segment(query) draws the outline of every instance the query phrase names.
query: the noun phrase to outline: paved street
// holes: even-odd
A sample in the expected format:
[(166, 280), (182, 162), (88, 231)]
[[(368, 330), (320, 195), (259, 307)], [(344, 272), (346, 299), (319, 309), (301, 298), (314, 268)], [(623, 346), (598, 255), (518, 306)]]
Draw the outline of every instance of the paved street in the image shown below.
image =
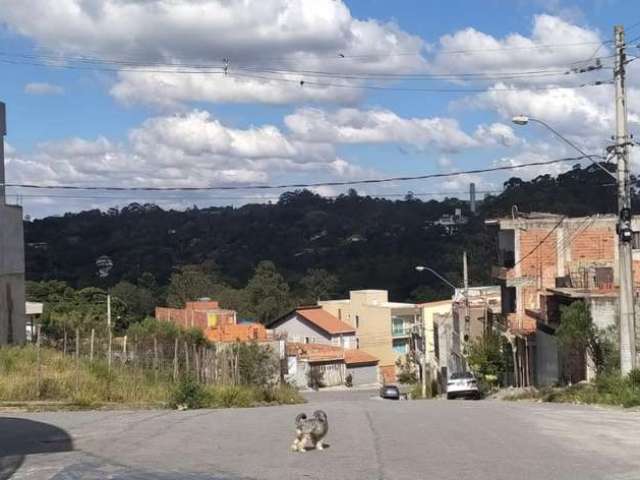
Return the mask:
[[(370, 392), (330, 392), (308, 394), (308, 405), (247, 409), (185, 411), (70, 412), (10, 415), (0, 415), (0, 479), (29, 480), (48, 479), (65, 480), (105, 479), (262, 479), (475, 479), (640, 479), (640, 413), (587, 407), (483, 401), (385, 401), (371, 398)], [(317, 408), (327, 410), (330, 419), (329, 448), (323, 452), (291, 453), (288, 449), (292, 439), (294, 415), (303, 410), (310, 412)]]

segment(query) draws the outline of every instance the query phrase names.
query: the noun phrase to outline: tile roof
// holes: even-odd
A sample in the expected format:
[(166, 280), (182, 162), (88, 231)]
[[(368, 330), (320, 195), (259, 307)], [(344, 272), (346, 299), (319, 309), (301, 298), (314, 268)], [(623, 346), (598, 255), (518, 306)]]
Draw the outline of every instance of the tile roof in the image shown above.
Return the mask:
[(370, 354), (365, 351), (358, 349), (345, 349), (345, 363), (349, 365), (352, 364), (362, 364), (375, 363), (379, 362), (379, 359)]
[(348, 324), (340, 320), (323, 309), (319, 306), (312, 306), (314, 307), (297, 308), (296, 313), (303, 318), (330, 334), (351, 333), (355, 333), (355, 328)]
[(288, 356), (298, 356), (311, 362), (318, 361), (343, 361), (347, 364), (361, 364), (376, 363), (380, 360), (364, 351), (359, 349), (345, 349), (341, 347), (323, 344), (317, 344), (311, 343), (307, 344), (292, 342), (287, 342), (286, 349)]
[(267, 332), (263, 325), (254, 323), (249, 324), (242, 324), (226, 325), (222, 324), (215, 328), (208, 328), (205, 330), (205, 334), (208, 340), (222, 342), (249, 341), (255, 340), (259, 341), (263, 341), (267, 339)]

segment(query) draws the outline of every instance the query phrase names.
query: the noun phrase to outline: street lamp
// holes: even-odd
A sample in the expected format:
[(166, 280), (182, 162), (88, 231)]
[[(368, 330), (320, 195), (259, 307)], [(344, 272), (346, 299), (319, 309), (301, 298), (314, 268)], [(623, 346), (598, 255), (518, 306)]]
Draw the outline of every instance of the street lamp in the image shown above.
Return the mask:
[[(631, 210), (629, 186), (629, 175), (624, 155), (619, 157), (617, 175), (615, 175), (592, 158), (605, 158), (598, 155), (588, 155), (584, 151), (545, 122), (541, 120), (522, 115), (512, 117), (512, 123), (519, 125), (526, 125), (532, 121), (538, 123), (546, 128), (559, 138), (592, 162), (616, 181), (618, 193), (618, 204), (619, 214), (617, 227), (619, 251), (618, 253), (620, 294), (618, 298), (620, 319), (619, 325), (620, 339), (620, 352), (621, 372), (626, 373), (635, 367), (635, 315), (632, 246), (633, 235), (631, 217)], [(615, 145), (620, 146), (620, 138), (627, 138), (618, 136)]]
[(415, 270), (419, 272), (428, 271), (434, 275), (445, 283), (453, 289), (454, 291), (459, 289), (444, 277), (434, 270), (432, 268), (420, 265), (415, 267)]
[(530, 122), (535, 122), (543, 126), (553, 133), (557, 137), (577, 151), (584, 157), (588, 159), (606, 173), (617, 181), (618, 181), (618, 177), (605, 168), (597, 161), (592, 158), (605, 159), (600, 155), (587, 154), (580, 148), (545, 122), (539, 119), (530, 117), (525, 115), (518, 115), (513, 117), (512, 118), (512, 123), (522, 126), (526, 125)]

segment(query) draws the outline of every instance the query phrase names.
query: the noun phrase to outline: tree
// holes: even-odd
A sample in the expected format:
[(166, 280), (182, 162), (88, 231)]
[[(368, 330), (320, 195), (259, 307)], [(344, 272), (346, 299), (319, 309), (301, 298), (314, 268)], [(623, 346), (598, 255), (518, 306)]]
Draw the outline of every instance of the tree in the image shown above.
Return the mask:
[(291, 308), (291, 300), (289, 294), (289, 287), (282, 276), (277, 270), (273, 262), (267, 261), (262, 261), (258, 265), (253, 276), (248, 283), (245, 290), (248, 307), (248, 311), (255, 319), (261, 323), (267, 323), (281, 315)]
[(497, 381), (505, 371), (506, 367), (505, 355), (502, 349), (502, 339), (500, 335), (496, 333), (489, 333), (473, 340), (468, 347), (467, 361), (472, 371), (477, 375), (490, 383)]
[(584, 301), (576, 301), (567, 306), (560, 306), (560, 325), (556, 331), (556, 337), (559, 343), (568, 353), (577, 353), (586, 352), (594, 364), (598, 375), (615, 368), (616, 348), (610, 331), (601, 329), (593, 324), (589, 307)]
[(214, 282), (210, 274), (205, 273), (201, 267), (197, 265), (187, 265), (178, 268), (178, 271), (172, 274), (170, 280), (167, 295), (167, 302), (170, 306), (177, 307), (184, 307), (186, 302), (196, 300), (199, 298), (210, 296), (214, 293)]
[(301, 279), (300, 283), (303, 289), (303, 302), (307, 304), (312, 304), (321, 299), (330, 299), (338, 292), (339, 281), (337, 276), (330, 273), (324, 269), (308, 269), (305, 276)]
[(111, 295), (125, 303), (126, 307), (125, 317), (128, 319), (127, 324), (132, 322), (139, 321), (152, 314), (156, 305), (156, 301), (151, 291), (145, 288), (137, 286), (127, 281), (121, 281), (114, 286), (111, 290)]

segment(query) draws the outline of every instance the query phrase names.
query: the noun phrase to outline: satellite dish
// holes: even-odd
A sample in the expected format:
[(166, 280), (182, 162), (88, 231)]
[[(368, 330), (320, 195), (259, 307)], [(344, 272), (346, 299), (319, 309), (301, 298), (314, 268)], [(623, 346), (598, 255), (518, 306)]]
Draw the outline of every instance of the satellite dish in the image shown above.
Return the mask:
[(113, 266), (113, 262), (108, 256), (104, 255), (96, 259), (96, 266), (98, 270), (98, 275), (100, 278), (104, 278), (108, 276), (110, 271)]

